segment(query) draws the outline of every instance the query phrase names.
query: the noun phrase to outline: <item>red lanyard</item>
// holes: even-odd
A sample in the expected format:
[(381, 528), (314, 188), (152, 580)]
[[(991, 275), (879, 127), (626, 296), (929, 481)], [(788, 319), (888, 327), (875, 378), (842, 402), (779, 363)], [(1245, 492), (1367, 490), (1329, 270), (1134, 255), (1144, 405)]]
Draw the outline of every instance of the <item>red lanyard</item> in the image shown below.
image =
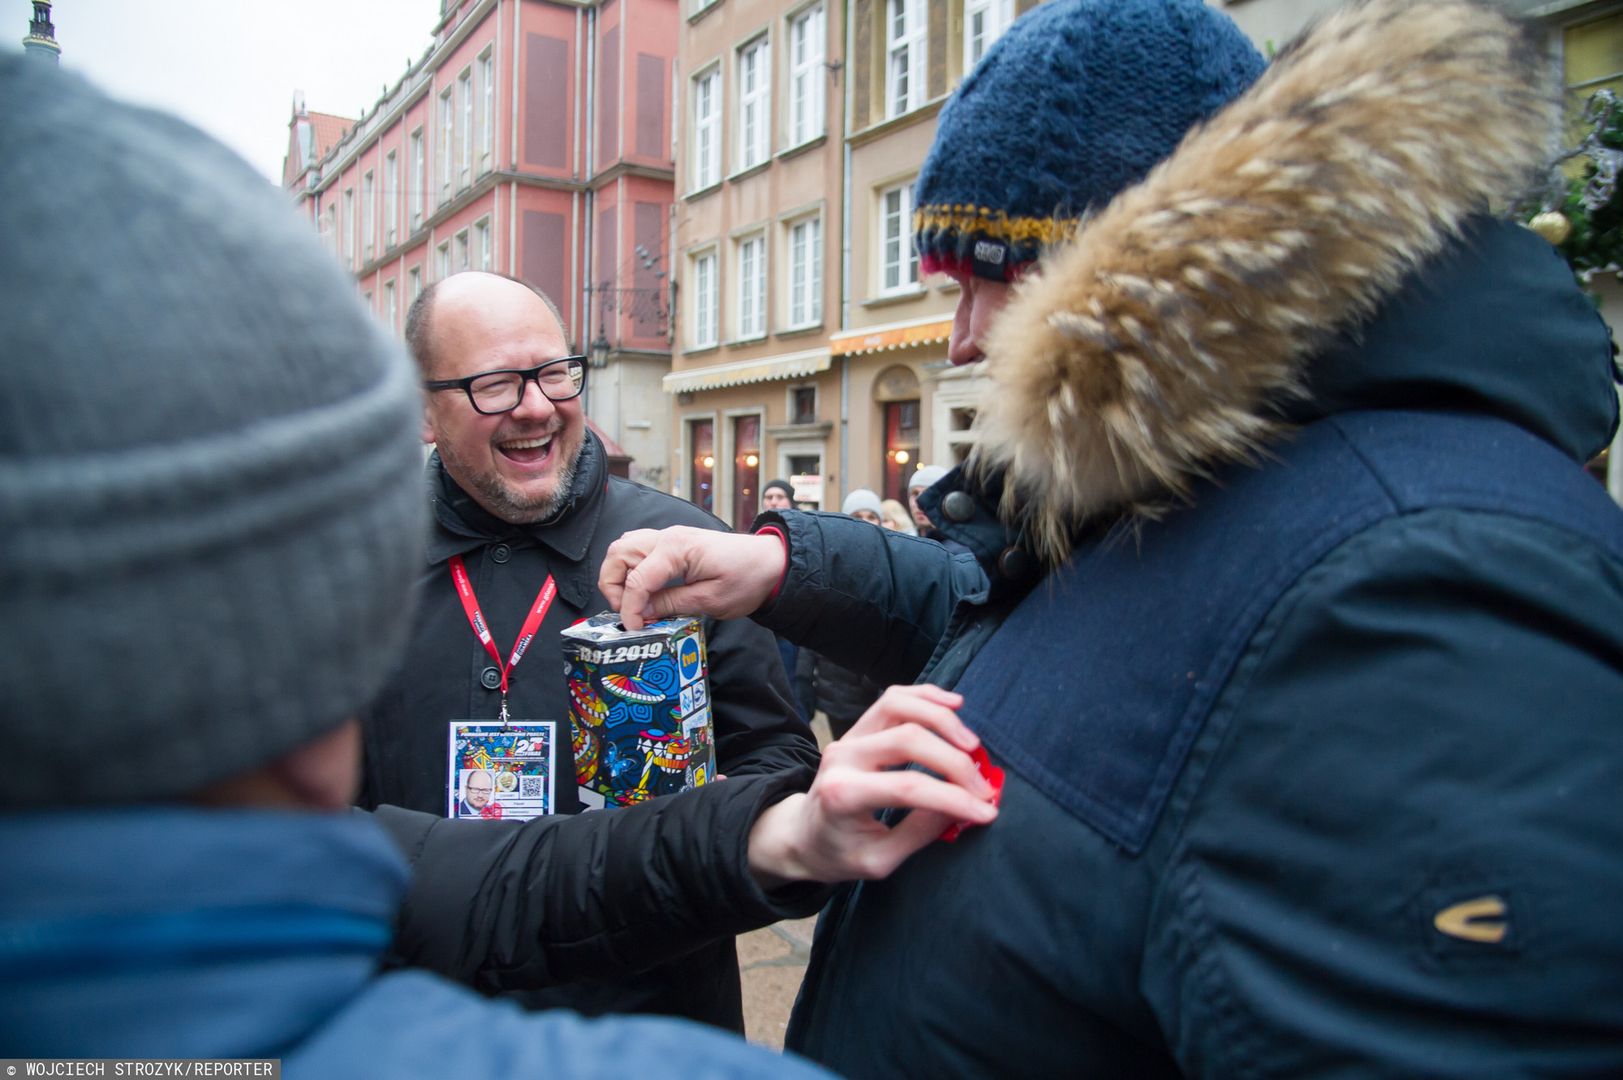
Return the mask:
[(508, 718), (507, 701), (510, 674), (520, 661), (539, 628), (556, 596), (557, 591), (554, 578), (550, 575), (546, 578), (527, 616), (508, 660), (504, 664), (494, 642), (475, 595), (461, 555), (450, 557), (449, 563), (455, 587), (471, 627), (487, 651), (496, 662), (501, 678), (500, 686), (501, 692), (500, 721), (505, 724)]

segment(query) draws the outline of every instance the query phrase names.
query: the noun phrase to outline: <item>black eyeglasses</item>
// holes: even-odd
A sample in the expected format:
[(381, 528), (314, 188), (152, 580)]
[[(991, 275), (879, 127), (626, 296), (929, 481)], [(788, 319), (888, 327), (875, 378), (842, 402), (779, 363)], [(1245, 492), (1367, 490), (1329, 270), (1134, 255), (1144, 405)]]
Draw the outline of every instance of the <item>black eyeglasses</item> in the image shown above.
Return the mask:
[(425, 381), (422, 385), (426, 390), (435, 391), (459, 389), (465, 392), (473, 408), (483, 415), (497, 415), (512, 411), (521, 403), (527, 382), (533, 380), (545, 397), (554, 402), (568, 401), (579, 396), (584, 388), (587, 358), (583, 355), (573, 355), (550, 360), (530, 369), (507, 369), (483, 372), (460, 379)]

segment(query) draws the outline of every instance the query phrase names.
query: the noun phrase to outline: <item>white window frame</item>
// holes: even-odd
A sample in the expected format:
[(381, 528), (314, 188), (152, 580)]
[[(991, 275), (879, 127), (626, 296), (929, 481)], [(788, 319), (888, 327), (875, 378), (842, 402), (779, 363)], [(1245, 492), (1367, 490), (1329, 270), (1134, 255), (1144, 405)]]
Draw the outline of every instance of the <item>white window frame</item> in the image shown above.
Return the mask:
[[(964, 27), (963, 70), (966, 75), (1010, 24), (1014, 17), (1014, 0), (964, 0)], [(980, 24), (977, 31), (977, 18)]]
[(474, 226), (474, 236), (475, 268), (480, 270), (489, 271), (493, 268), (494, 257), (492, 247), (491, 217), (487, 216), (477, 221)]
[(798, 419), (795, 409), (795, 398), (800, 391), (811, 390), (813, 400), (812, 417), (811, 423), (815, 423), (818, 409), (820, 404), (818, 389), (816, 382), (791, 383), (785, 390), (785, 423), (792, 425), (797, 425), (803, 423)]
[(738, 94), (737, 146), (736, 169), (741, 172), (762, 164), (770, 158), (771, 98), (770, 41), (765, 34), (741, 47), (737, 52), (736, 71)]
[(410, 297), (408, 303), (415, 301), (422, 291), (422, 267), (413, 266), (408, 271), (408, 277)]
[(693, 190), (702, 190), (719, 182), (721, 165), (721, 134), (722, 82), (720, 65), (714, 65), (692, 78), (692, 126)]
[(465, 271), (471, 269), (470, 238), (470, 231), (465, 228), (455, 233), (455, 261), (453, 265), (453, 273)]
[(362, 261), (363, 265), (372, 261), (375, 254), (376, 225), (375, 220), (375, 178), (373, 170), (366, 170), (362, 178)]
[[(914, 197), (914, 179), (890, 186), (879, 192), (877, 220), (878, 224), (878, 294), (883, 296), (918, 292), (920, 279), (919, 260), (912, 243), (911, 227)], [(894, 273), (894, 283), (887, 280)]]
[(765, 231), (760, 231), (737, 237), (734, 242), (736, 341), (756, 340), (765, 336), (767, 331), (767, 248)]
[(787, 270), (785, 277), (786, 299), (786, 329), (793, 330), (819, 325), (822, 320), (822, 255), (823, 251), (822, 216), (815, 213), (786, 223), (785, 243)]
[(788, 60), (787, 110), (788, 146), (797, 146), (824, 134), (826, 118), (825, 35), (825, 9), (820, 2), (790, 16), (787, 36)]
[(385, 235), (385, 251), (393, 248), (398, 244), (399, 206), (398, 196), (399, 182), (399, 160), (397, 151), (391, 149), (386, 156), (384, 199)]
[(690, 256), (694, 283), (692, 328), (690, 347), (696, 349), (715, 347), (719, 342), (720, 263), (717, 250), (712, 247)]
[(343, 211), (341, 227), (343, 231), (343, 257), (346, 265), (354, 267), (355, 247), (354, 193), (353, 187), (346, 187), (343, 196)]
[(479, 170), (481, 175), (493, 169), (496, 101), (495, 95), (496, 77), (494, 62), (493, 47), (487, 47), (478, 60), (481, 84), (482, 101), (480, 131), (480, 149)]
[(454, 111), (453, 90), (449, 88), (439, 95), (440, 149), (439, 202), (442, 204), (450, 200), (452, 179), (454, 167), (453, 122)]
[[(795, 474), (790, 465), (790, 459), (797, 457), (816, 457), (820, 464), (820, 474), (824, 479), (821, 497), (811, 508), (820, 509), (828, 506), (831, 498), (831, 487), (828, 482), (828, 468), (829, 460), (825, 438), (796, 438), (792, 439), (778, 438), (777, 443), (777, 464), (775, 474), (791, 480)], [(796, 506), (803, 505), (800, 500), (795, 500)]]
[(391, 331), (398, 331), (398, 313), (396, 289), (396, 282), (391, 279), (384, 283), (384, 308), (386, 320)]
[(474, 127), (474, 99), (472, 79), (472, 66), (462, 71), (457, 80), (457, 88), (461, 105), (461, 130), (458, 142), (457, 178), (459, 190), (468, 187), (471, 181), (471, 168)]
[(445, 241), (438, 245), (436, 252), (436, 280), (443, 280), (452, 274), (451, 263), (450, 241)]
[(426, 186), (425, 167), (426, 163), (424, 131), (419, 127), (411, 133), (411, 157), (409, 167), (408, 197), (410, 205), (410, 227), (409, 232), (414, 233), (421, 225), (424, 219), (423, 197)]
[(887, 0), (885, 8), (885, 39), (886, 43), (885, 86), (886, 116), (892, 118), (913, 110), (924, 104), (927, 31), (924, 0)]

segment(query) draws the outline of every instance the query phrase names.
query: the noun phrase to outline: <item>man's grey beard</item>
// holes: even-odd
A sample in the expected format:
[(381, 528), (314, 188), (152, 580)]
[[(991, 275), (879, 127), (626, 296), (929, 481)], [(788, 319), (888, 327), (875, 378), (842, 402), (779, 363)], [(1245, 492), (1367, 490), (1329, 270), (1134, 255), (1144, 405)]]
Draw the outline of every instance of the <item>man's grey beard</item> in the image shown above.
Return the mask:
[[(557, 482), (550, 495), (538, 500), (514, 499), (513, 492), (493, 473), (479, 473), (472, 485), (476, 499), (483, 507), (501, 520), (510, 524), (525, 525), (541, 523), (555, 516), (564, 506), (570, 497), (577, 469), (585, 447), (584, 436), (571, 458), (560, 467), (557, 474)], [(440, 453), (443, 462), (445, 454), (442, 446)]]

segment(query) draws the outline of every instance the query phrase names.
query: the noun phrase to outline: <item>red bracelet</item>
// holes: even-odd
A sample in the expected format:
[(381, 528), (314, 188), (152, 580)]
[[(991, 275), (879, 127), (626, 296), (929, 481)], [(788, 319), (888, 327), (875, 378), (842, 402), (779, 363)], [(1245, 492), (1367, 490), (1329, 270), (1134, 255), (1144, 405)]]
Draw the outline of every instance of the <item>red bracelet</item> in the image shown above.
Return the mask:
[(770, 525), (762, 527), (756, 531), (755, 535), (771, 535), (777, 538), (784, 548), (784, 568), (777, 583), (769, 595), (768, 600), (776, 599), (787, 577), (788, 569), (788, 541), (782, 530), (775, 526)]

